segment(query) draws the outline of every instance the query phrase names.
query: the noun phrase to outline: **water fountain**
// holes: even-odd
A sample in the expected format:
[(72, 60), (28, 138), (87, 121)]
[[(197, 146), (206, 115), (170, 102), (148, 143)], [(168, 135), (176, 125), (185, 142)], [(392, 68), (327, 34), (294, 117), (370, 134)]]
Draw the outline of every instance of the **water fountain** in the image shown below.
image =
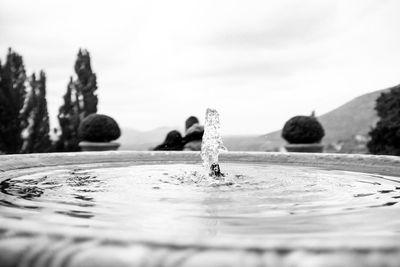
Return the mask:
[(225, 151), (227, 150), (223, 145), (222, 138), (220, 134), (220, 125), (219, 116), (218, 112), (214, 109), (207, 109), (206, 113), (205, 122), (205, 129), (203, 137), (202, 145), (201, 150), (201, 156), (203, 163), (203, 165), (207, 171), (211, 169), (212, 175), (217, 177), (221, 176), (218, 161), (218, 157), (221, 150)]
[[(400, 157), (360, 155), (235, 152), (220, 152), (223, 147), (219, 135), (218, 112), (209, 109), (205, 129), (203, 152), (91, 152), (56, 154), (11, 155), (0, 157), (0, 266), (253, 266), (398, 266), (400, 261)], [(219, 165), (223, 174), (218, 175)]]

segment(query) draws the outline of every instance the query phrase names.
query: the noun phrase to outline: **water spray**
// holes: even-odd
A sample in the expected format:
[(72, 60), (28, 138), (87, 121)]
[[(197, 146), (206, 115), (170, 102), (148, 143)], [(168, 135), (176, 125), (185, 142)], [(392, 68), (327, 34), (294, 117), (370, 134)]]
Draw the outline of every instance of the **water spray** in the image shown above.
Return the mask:
[(204, 132), (201, 149), (201, 156), (203, 161), (203, 165), (207, 171), (210, 171), (209, 175), (215, 178), (221, 177), (225, 176), (221, 172), (220, 167), (218, 162), (218, 158), (220, 151), (226, 151), (227, 149), (223, 144), (222, 139), (220, 133), (220, 124), (219, 115), (217, 110), (208, 108), (206, 114)]

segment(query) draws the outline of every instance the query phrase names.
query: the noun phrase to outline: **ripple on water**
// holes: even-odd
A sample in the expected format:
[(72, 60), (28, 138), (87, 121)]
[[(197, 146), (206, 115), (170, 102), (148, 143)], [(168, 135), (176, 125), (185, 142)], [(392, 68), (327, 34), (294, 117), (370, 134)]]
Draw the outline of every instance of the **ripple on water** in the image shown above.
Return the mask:
[(221, 164), (226, 176), (217, 181), (204, 174), (202, 165), (171, 164), (169, 165), (151, 165), (95, 169), (69, 169), (17, 177), (3, 181), (0, 185), (0, 202), (1, 216), (31, 222), (63, 227), (90, 227), (96, 229), (112, 229), (156, 235), (222, 236), (227, 235), (233, 236), (250, 235), (261, 237), (268, 235), (302, 234), (313, 233), (341, 234), (349, 232), (376, 233), (400, 231), (400, 209), (398, 203), (400, 196), (399, 178), (358, 173), (302, 167), (269, 165)]

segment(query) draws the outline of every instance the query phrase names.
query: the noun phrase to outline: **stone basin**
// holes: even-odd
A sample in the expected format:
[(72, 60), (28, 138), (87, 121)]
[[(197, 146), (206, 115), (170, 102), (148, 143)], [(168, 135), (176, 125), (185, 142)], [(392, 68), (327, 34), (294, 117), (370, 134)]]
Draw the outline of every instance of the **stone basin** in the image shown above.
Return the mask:
[(234, 182), (222, 186), (192, 179), (201, 172), (200, 154), (196, 152), (120, 152), (8, 155), (0, 157), (0, 266), (220, 266), (400, 266), (400, 157), (386, 156), (327, 154), (231, 152), (220, 154), (221, 167)]

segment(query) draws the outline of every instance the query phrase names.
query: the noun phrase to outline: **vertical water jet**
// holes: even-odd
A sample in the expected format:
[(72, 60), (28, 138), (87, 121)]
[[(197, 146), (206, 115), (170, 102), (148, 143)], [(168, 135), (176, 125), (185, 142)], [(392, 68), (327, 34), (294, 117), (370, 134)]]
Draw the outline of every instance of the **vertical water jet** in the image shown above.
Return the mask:
[(219, 115), (217, 110), (208, 108), (206, 112), (204, 132), (201, 149), (201, 156), (203, 161), (203, 165), (207, 171), (210, 171), (210, 176), (217, 177), (223, 176), (223, 174), (221, 173), (218, 161), (218, 157), (221, 150), (225, 151), (227, 150), (223, 144), (222, 139), (220, 133), (220, 124)]

